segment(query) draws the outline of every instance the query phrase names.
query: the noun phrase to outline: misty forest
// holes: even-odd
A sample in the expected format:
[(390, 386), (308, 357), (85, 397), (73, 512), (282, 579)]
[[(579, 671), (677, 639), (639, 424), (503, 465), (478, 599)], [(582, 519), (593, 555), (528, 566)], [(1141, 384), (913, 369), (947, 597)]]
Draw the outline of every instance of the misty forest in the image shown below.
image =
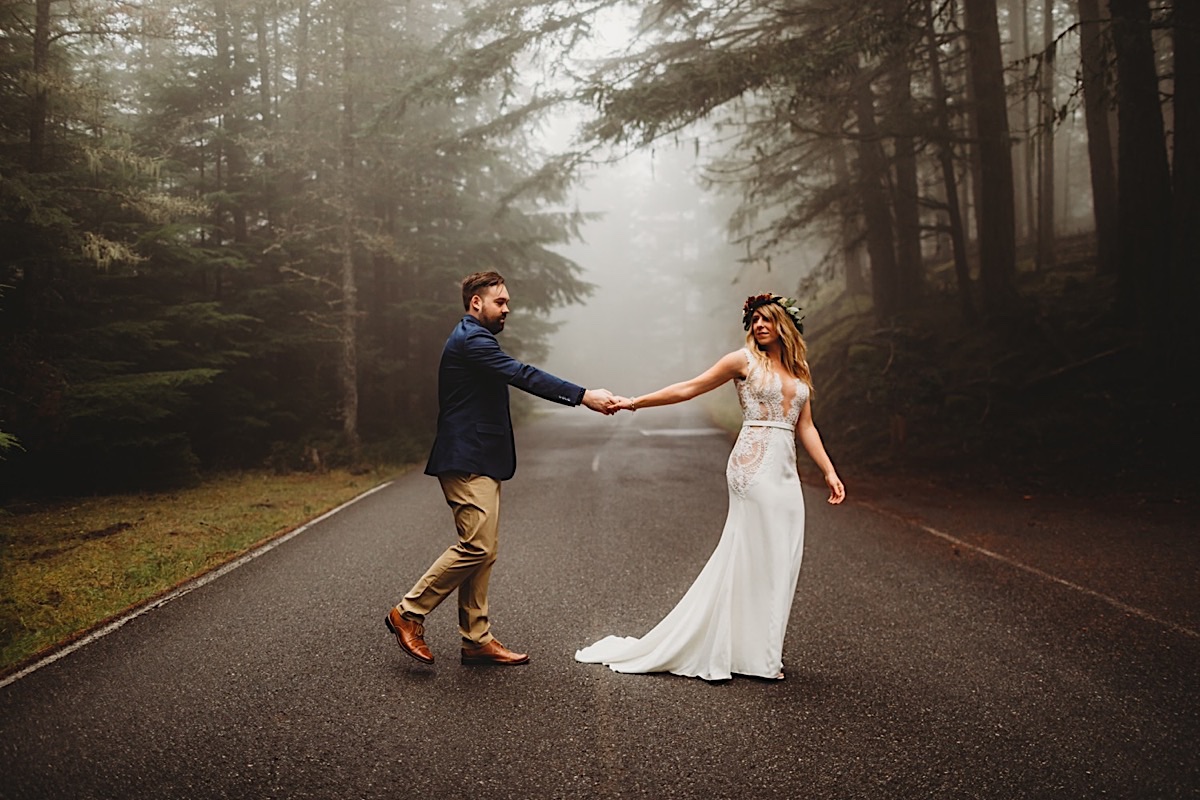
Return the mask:
[(265, 467), (283, 471), (422, 460), (432, 436), (440, 346), (461, 312), (458, 279), (489, 268), (506, 275), (514, 304), (505, 349), (575, 382), (633, 395), (692, 375), (741, 343), (741, 300), (765, 291), (799, 298), (815, 380), (814, 414), (843, 474), (892, 470), (1060, 487), (1186, 476), (1196, 435), (1200, 224), (1200, 3), (1187, 0), (660, 0), (650, 2), (498, 0), (460, 4), (423, 0), (0, 0), (0, 497), (171, 488), (222, 470)]

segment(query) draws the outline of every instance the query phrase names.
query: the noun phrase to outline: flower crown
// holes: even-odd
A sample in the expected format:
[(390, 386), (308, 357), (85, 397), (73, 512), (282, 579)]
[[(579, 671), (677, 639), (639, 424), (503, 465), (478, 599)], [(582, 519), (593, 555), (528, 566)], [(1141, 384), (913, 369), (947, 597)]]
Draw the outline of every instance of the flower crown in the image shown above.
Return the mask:
[(801, 313), (801, 308), (794, 299), (772, 294), (761, 294), (754, 296), (748, 297), (743, 308), (743, 326), (745, 331), (750, 329), (753, 312), (760, 307), (773, 303), (778, 305), (784, 309), (800, 333), (804, 332), (802, 321), (804, 317)]

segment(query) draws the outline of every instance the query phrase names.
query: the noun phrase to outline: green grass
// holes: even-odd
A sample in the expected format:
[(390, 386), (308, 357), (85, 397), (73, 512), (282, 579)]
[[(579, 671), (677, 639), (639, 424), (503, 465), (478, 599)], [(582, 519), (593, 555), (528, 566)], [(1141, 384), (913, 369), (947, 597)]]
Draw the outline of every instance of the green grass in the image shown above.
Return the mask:
[(212, 569), (354, 497), (403, 471), (398, 467), (354, 475), (344, 470), (278, 475), (267, 472), (245, 472), (215, 477), (194, 488), (166, 493), (111, 495), (0, 510), (0, 674), (130, 609), (163, 594), (188, 579)]

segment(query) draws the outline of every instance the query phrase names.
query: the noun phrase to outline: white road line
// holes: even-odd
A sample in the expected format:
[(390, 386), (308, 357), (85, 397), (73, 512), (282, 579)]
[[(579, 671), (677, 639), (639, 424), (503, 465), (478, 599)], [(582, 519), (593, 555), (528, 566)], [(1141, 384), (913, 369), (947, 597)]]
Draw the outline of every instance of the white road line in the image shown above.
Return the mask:
[(297, 536), (309, 528), (339, 512), (354, 503), (388, 486), (393, 481), (388, 481), (365, 492), (289, 532), (260, 546), (235, 560), (184, 584), (154, 601), (131, 611), (127, 614), (73, 642), (15, 673), (0, 679), (1, 689), (111, 633), (138, 617), (162, 606), (229, 573)]
[(999, 561), (1008, 565), (1100, 600), (1122, 611), (1189, 637), (1200, 638), (1200, 632), (1179, 624), (1164, 620), (1150, 613), (1104, 594), (1056, 576), (1040, 569), (987, 549), (970, 543), (944, 532), (923, 524), (914, 522), (896, 513), (883, 509), (868, 502), (857, 501), (857, 504), (865, 507), (879, 514), (915, 527), (941, 539)]
[(600, 461), (600, 453), (597, 453), (594, 457), (591, 466), (591, 471), (594, 473), (598, 472)]

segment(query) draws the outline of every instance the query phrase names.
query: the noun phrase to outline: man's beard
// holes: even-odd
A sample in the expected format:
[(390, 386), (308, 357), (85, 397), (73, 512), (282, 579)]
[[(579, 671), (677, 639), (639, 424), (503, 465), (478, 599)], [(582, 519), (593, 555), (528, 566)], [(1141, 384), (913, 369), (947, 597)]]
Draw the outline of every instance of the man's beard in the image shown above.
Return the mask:
[(497, 334), (503, 330), (505, 323), (505, 319), (502, 317), (497, 317), (493, 318), (481, 320), (484, 327), (494, 334)]

